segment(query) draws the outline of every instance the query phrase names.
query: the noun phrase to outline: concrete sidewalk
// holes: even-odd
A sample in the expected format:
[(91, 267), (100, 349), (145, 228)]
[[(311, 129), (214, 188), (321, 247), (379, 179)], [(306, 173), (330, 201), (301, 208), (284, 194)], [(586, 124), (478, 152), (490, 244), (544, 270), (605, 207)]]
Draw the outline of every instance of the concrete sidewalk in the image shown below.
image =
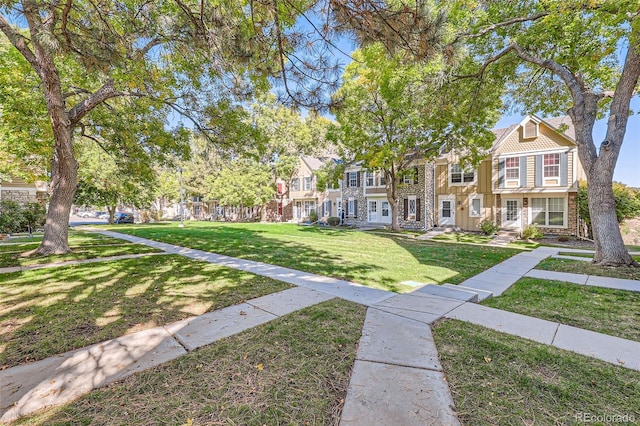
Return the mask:
[[(401, 295), (366, 287), (349, 282), (258, 262), (234, 258), (102, 230), (95, 230), (103, 234), (157, 248), (163, 251), (254, 273), (293, 284), (297, 287), (182, 321), (105, 342), (37, 362), (0, 371), (0, 421), (7, 421), (45, 407), (70, 401), (96, 388), (176, 358), (196, 349), (303, 308), (337, 297), (369, 306), (342, 415), (341, 425), (402, 424), (458, 425), (458, 421), (429, 325), (443, 317), (469, 322), (640, 371), (640, 343), (483, 306), (444, 295), (453, 293), (449, 289), (438, 295), (428, 288)], [(523, 276), (534, 276), (542, 271), (531, 270), (542, 260), (562, 249), (545, 247), (517, 255), (463, 283), (465, 293), (476, 290), (485, 294), (499, 295)], [(588, 277), (583, 280), (596, 285), (598, 277)], [(624, 284), (640, 286), (639, 281)]]

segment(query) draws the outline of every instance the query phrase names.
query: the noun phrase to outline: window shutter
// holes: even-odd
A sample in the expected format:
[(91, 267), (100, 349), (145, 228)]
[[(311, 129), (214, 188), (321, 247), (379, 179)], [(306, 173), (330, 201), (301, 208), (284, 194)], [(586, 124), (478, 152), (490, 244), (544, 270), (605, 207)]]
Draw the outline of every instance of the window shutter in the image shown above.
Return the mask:
[(356, 186), (359, 187), (360, 187), (361, 172), (359, 171), (355, 173), (357, 173), (357, 179)]
[[(356, 218), (357, 218), (358, 206), (358, 204), (357, 200), (354, 200), (354, 208), (353, 217)], [(359, 172), (358, 173), (359, 175)]]
[(414, 179), (413, 183), (416, 184), (418, 184), (419, 169), (416, 165), (416, 167), (414, 167), (415, 174), (414, 175)]
[(500, 159), (498, 165), (499, 171), (498, 178), (499, 188), (504, 188), (505, 186), (505, 159)]
[(520, 163), (520, 187), (524, 188), (525, 187), (527, 186), (527, 157), (525, 156), (521, 156), (519, 161)]
[(566, 153), (561, 153), (560, 156), (560, 182), (561, 186), (567, 186), (568, 182), (568, 154)]
[(326, 202), (327, 204), (327, 209), (326, 214), (329, 216), (331, 216), (332, 212), (332, 204), (331, 200), (330, 200)]
[(404, 212), (403, 213), (404, 220), (407, 220), (408, 218), (408, 199), (406, 198), (404, 198), (403, 201)]
[(542, 177), (543, 159), (542, 155), (536, 155), (535, 158), (535, 186), (537, 187), (541, 187), (542, 185)]
[(416, 200), (416, 221), (420, 221), (421, 219), (421, 215), (420, 200), (418, 197)]

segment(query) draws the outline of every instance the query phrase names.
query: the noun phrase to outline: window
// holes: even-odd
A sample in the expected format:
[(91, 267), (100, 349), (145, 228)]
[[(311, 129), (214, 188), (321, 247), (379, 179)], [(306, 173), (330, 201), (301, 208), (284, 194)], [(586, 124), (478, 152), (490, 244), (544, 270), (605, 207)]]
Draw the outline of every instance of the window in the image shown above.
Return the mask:
[(565, 222), (566, 216), (566, 198), (531, 198), (531, 222), (542, 226), (559, 227), (566, 226)]
[(365, 172), (365, 179), (366, 185), (367, 187), (371, 187), (375, 186), (375, 173), (373, 172)]
[(315, 213), (316, 211), (316, 202), (314, 201), (304, 201), (304, 216), (302, 217), (310, 217), (311, 213)]
[(291, 180), (291, 191), (299, 191), (300, 189), (300, 180), (297, 178), (295, 178)]
[(472, 196), (469, 200), (469, 216), (472, 217), (478, 217), (482, 216), (482, 208), (483, 210), (482, 202), (482, 198), (478, 196)]
[(312, 189), (312, 177), (304, 177), (303, 180), (303, 190), (308, 191)]
[(348, 172), (348, 187), (357, 187), (358, 185), (358, 172)]
[(505, 159), (505, 176), (506, 180), (520, 180), (520, 157), (511, 157)]
[(382, 186), (386, 186), (386, 177), (384, 172), (379, 172), (379, 185)]
[(347, 212), (347, 216), (354, 217), (355, 217), (355, 203), (356, 205), (354, 198), (350, 198), (348, 199)]
[(408, 198), (408, 204), (407, 219), (410, 220), (416, 220), (416, 213), (417, 207), (416, 209), (417, 204), (415, 196), (411, 196), (409, 197)]
[(284, 194), (284, 187), (283, 183), (279, 182), (278, 184), (277, 182), (277, 194), (280, 195)]
[(543, 178), (558, 178), (560, 175), (560, 153), (554, 154), (543, 154)]
[(449, 183), (453, 185), (462, 185), (472, 183), (475, 181), (475, 171), (473, 170), (470, 171), (464, 170), (457, 164), (452, 164), (449, 169), (450, 173), (449, 179)]

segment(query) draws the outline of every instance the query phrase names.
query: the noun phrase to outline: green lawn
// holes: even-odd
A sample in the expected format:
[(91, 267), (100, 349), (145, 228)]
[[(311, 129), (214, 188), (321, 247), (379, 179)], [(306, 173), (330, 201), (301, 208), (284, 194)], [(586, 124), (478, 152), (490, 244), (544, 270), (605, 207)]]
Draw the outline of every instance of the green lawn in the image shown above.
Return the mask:
[(544, 280), (532, 278), (523, 278), (498, 297), (485, 300), (483, 304), (488, 306), (521, 314), (531, 316), (632, 340), (640, 341), (640, 292), (634, 292), (593, 287), (556, 281)]
[(327, 302), (302, 310), (199, 349), (164, 365), (136, 374), (109, 386), (97, 390), (65, 406), (45, 410), (37, 415), (17, 420), (16, 424), (25, 425), (48, 424), (197, 425), (338, 425), (366, 309), (365, 307), (341, 300), (332, 300)]
[(0, 275), (0, 369), (6, 367), (37, 360), (133, 332), (162, 325), (191, 316), (233, 305), (255, 297), (290, 288), (288, 284), (244, 272), (197, 261), (174, 255), (164, 255), (20, 272)]
[(640, 280), (640, 268), (634, 267), (608, 267), (598, 266), (582, 260), (561, 259), (553, 258), (547, 258), (537, 265), (536, 269), (582, 274), (625, 279)]
[(289, 224), (237, 224), (202, 222), (189, 222), (183, 229), (174, 224), (142, 225), (107, 228), (151, 239), (246, 259), (250, 259), (357, 282), (365, 285), (395, 291), (405, 291), (411, 288), (400, 283), (407, 280), (429, 283), (459, 283), (475, 275), (517, 253), (514, 249), (423, 241), (399, 236), (334, 228), (306, 227)]
[[(640, 372), (627, 369), (555, 348), (497, 332), (471, 324), (448, 320), (437, 324), (434, 328), (434, 337), (460, 420), (464, 425), (563, 425), (580, 424), (575, 416), (586, 413), (597, 416), (608, 415), (617, 415), (640, 420)], [(608, 422), (601, 422), (596, 425), (613, 424)]]
[(463, 233), (454, 232), (450, 233), (444, 233), (433, 237), (432, 240), (446, 242), (462, 243), (471, 244), (485, 244), (493, 240), (493, 237), (479, 234)]

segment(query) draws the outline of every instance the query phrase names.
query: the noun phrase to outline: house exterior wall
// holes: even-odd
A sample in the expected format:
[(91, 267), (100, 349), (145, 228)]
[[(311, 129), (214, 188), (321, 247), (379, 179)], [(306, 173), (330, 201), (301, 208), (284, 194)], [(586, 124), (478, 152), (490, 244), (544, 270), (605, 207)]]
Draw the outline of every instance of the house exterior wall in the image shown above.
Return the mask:
[[(480, 222), (484, 220), (493, 220), (493, 202), (492, 181), (493, 177), (492, 170), (492, 159), (489, 157), (482, 161), (475, 170), (475, 182), (467, 184), (450, 184), (450, 168), (453, 163), (446, 160), (440, 160), (436, 165), (435, 171), (436, 177), (436, 196), (438, 204), (436, 208), (437, 213), (436, 224), (442, 224), (441, 217), (440, 199), (447, 197), (453, 199), (454, 211), (454, 226), (463, 230), (472, 231), (478, 231)], [(471, 204), (474, 198), (481, 199), (480, 215), (472, 215)]]
[(9, 181), (0, 181), (0, 200), (6, 200), (15, 201), (22, 204), (33, 202), (37, 202), (46, 203), (46, 186), (43, 182), (30, 183), (18, 177), (14, 177)]

